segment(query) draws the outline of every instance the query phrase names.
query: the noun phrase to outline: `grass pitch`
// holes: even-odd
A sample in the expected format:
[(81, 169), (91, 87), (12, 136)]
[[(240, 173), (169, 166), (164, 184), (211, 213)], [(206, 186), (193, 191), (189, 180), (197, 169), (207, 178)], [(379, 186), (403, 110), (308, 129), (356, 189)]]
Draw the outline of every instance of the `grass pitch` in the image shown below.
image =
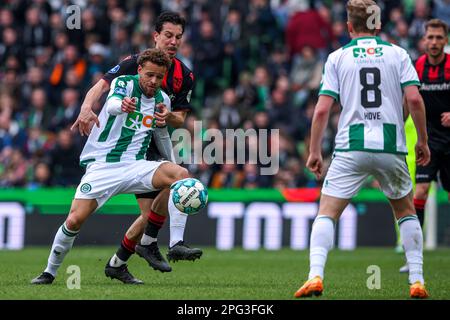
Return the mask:
[[(128, 269), (137, 277), (144, 281), (146, 285), (136, 286), (125, 285), (117, 281), (104, 277), (104, 267), (107, 260), (115, 251), (116, 247), (79, 247), (75, 246), (66, 258), (54, 283), (49, 286), (32, 286), (29, 281), (44, 270), (50, 247), (29, 248), (19, 251), (0, 251), (0, 299), (101, 299), (117, 299), (194, 300), (198, 299), (213, 300), (257, 300), (261, 299), (276, 300), (293, 300), (293, 294), (305, 280), (309, 271), (308, 251), (296, 251), (285, 249), (278, 251), (246, 251), (239, 249), (225, 252), (206, 247), (202, 258), (194, 262), (183, 261), (171, 264), (173, 269), (171, 273), (161, 273), (149, 268), (144, 260), (136, 256), (131, 257)], [(325, 289), (322, 297), (313, 299), (409, 299), (407, 275), (397, 272), (404, 261), (403, 254), (395, 253), (393, 248), (363, 248), (352, 251), (333, 250), (329, 255), (324, 282)], [(432, 299), (450, 299), (450, 248), (424, 252), (426, 284)], [(66, 283), (71, 275), (66, 272), (69, 265), (78, 265), (81, 271), (81, 289), (68, 289)], [(372, 274), (366, 273), (370, 265), (377, 265), (381, 271), (381, 288), (369, 290), (367, 286), (368, 279)]]

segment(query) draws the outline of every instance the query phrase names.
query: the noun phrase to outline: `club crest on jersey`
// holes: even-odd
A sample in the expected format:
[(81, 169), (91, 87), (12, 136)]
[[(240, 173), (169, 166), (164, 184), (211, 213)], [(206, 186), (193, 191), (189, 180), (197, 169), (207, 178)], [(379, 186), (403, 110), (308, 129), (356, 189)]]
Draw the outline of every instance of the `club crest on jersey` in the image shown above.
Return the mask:
[(85, 183), (81, 185), (80, 190), (83, 193), (89, 193), (92, 189), (91, 185), (89, 183)]
[(155, 121), (156, 121), (153, 116), (149, 115), (144, 116), (142, 113), (136, 111), (132, 113), (129, 113), (128, 115), (125, 123), (125, 127), (135, 131), (140, 129), (142, 125), (147, 128), (151, 128), (155, 126)]
[(357, 47), (353, 49), (353, 57), (356, 58), (379, 57), (381, 57), (383, 54), (383, 47), (369, 48), (368, 48)]

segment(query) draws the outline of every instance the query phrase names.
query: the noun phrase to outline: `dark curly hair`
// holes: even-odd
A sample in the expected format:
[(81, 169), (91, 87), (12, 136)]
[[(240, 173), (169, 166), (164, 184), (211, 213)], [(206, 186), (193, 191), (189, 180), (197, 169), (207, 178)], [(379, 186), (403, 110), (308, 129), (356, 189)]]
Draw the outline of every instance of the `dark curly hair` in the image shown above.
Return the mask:
[(186, 22), (184, 18), (180, 16), (180, 14), (175, 12), (165, 11), (164, 10), (157, 18), (155, 24), (155, 31), (159, 33), (162, 31), (163, 25), (165, 23), (171, 23), (175, 25), (180, 25), (182, 28), (182, 32), (184, 33), (185, 26)]

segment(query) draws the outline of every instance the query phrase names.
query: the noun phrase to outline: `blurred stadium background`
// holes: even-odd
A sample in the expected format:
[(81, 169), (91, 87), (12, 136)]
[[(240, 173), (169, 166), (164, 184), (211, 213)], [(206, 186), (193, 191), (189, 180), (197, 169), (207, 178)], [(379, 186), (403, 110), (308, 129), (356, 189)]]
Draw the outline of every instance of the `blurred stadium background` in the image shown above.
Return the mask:
[[(185, 238), (189, 244), (226, 250), (236, 248), (277, 250), (284, 247), (299, 250), (307, 249), (311, 224), (316, 212), (321, 183), (304, 167), (307, 157), (310, 125), (324, 62), (329, 53), (349, 42), (346, 26), (345, 1), (265, 0), (236, 1), (178, 0), (104, 0), (3, 0), (0, 7), (0, 249), (21, 249), (37, 245), (50, 247), (55, 232), (67, 213), (76, 187), (84, 171), (77, 163), (86, 138), (68, 130), (77, 116), (86, 91), (107, 71), (128, 55), (152, 46), (153, 19), (163, 10), (180, 11), (188, 21), (178, 56), (195, 74), (196, 83), (192, 98), (193, 112), (187, 117), (186, 128), (192, 132), (194, 120), (202, 120), (204, 128), (280, 129), (279, 151), (280, 171), (274, 176), (260, 176), (258, 165), (188, 165), (189, 170), (210, 189), (209, 208), (188, 220)], [(368, 180), (364, 189), (349, 207), (339, 223), (336, 246), (344, 251), (367, 246), (384, 246), (393, 251), (396, 244), (394, 221), (388, 204), (378, 190), (376, 181)], [(406, 48), (414, 61), (425, 51), (421, 40), (424, 24), (430, 17), (440, 18), (450, 25), (450, 0), (388, 0), (376, 2), (382, 7), (382, 38)], [(118, 245), (125, 231), (139, 211), (133, 196), (123, 195), (114, 198), (87, 222), (75, 245)], [(437, 184), (429, 204), (425, 229), (427, 249), (450, 246), (450, 208), (446, 195)], [(327, 129), (324, 147), (326, 162), (330, 161), (340, 108), (336, 103)], [(69, 30), (66, 25), (71, 4), (80, 7), (81, 29)], [(167, 226), (162, 233), (160, 243), (167, 243)], [(95, 106), (98, 112), (102, 105), (100, 100)]]

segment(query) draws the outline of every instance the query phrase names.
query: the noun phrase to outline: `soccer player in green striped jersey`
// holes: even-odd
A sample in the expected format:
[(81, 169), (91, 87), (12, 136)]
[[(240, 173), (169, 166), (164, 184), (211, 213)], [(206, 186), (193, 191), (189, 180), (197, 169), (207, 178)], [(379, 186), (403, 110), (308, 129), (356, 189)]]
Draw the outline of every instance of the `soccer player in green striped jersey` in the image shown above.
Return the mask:
[[(165, 150), (172, 152), (172, 146), (166, 126), (155, 116), (156, 108), (163, 109), (170, 106), (170, 98), (159, 89), (165, 74), (170, 65), (170, 59), (161, 49), (149, 49), (140, 54), (138, 61), (138, 75), (130, 76), (120, 76), (113, 81), (107, 100), (100, 114), (101, 127), (94, 127), (80, 156), (81, 163), (86, 165), (86, 173), (82, 178), (72, 202), (70, 212), (64, 223), (58, 230), (51, 249), (47, 266), (43, 273), (32, 280), (32, 284), (51, 284), (54, 280), (58, 269), (67, 253), (71, 248), (76, 237), (87, 218), (114, 195), (124, 193), (141, 193), (169, 189), (170, 185), (176, 181), (189, 177), (187, 170), (169, 161), (146, 161), (145, 154), (152, 136), (166, 144)], [(121, 101), (126, 97), (131, 97), (135, 102), (137, 109), (133, 112), (126, 112)], [(128, 272), (126, 265), (122, 265), (123, 272), (128, 276), (127, 283), (143, 283)], [(169, 212), (178, 210), (170, 199), (167, 204)], [(147, 250), (143, 244), (143, 251)]]
[(328, 252), (333, 246), (335, 231), (335, 225), (348, 203), (358, 192), (367, 176), (372, 175), (379, 181), (382, 190), (390, 202), (399, 226), (405, 252), (410, 268), (409, 279), (410, 285), (410, 296), (414, 298), (426, 298), (428, 294), (424, 286), (423, 271), (423, 241), (421, 228), (412, 201), (412, 184), (405, 161), (406, 149), (403, 118), (402, 97), (404, 92), (417, 132), (416, 155), (417, 163), (422, 165), (429, 162), (430, 154), (427, 144), (424, 104), (418, 89), (419, 83), (417, 74), (407, 53), (404, 49), (384, 41), (375, 35), (380, 26), (379, 19), (380, 9), (373, 0), (351, 0), (347, 2), (348, 28), (352, 41), (347, 45), (330, 54), (325, 65), (318, 102), (315, 109), (311, 131), (310, 153), (306, 166), (320, 179), (323, 173), (323, 162), (321, 152), (321, 141), (326, 128), (331, 108), (335, 101), (339, 101), (342, 106), (335, 143), (335, 152), (324, 181), (318, 214), (312, 227), (310, 245), (310, 270), (308, 280), (295, 294), (295, 298), (322, 294), (324, 270)]
[[(169, 272), (171, 268), (158, 249), (158, 234), (165, 221), (167, 216), (170, 216), (170, 239), (167, 257), (170, 261), (189, 260), (193, 261), (201, 257), (203, 251), (198, 248), (191, 248), (184, 242), (184, 235), (187, 219), (187, 214), (174, 212), (170, 214), (167, 210), (168, 191), (156, 191), (136, 194), (137, 199), (141, 213), (127, 230), (115, 254), (109, 259), (109, 263), (105, 267), (105, 275), (128, 284), (129, 272), (121, 271), (135, 252), (136, 245), (140, 242), (143, 234), (148, 231), (151, 235), (153, 250), (151, 266), (163, 272)], [(190, 104), (191, 95), (194, 84), (194, 74), (175, 56), (182, 41), (186, 21), (179, 13), (164, 11), (155, 19), (155, 30), (152, 35), (156, 48), (163, 50), (172, 59), (172, 64), (166, 73), (160, 88), (171, 98), (171, 111), (156, 113), (157, 117), (165, 121), (170, 128), (178, 128), (182, 126), (188, 113), (192, 108)], [(139, 54), (132, 54), (107, 72), (87, 93), (78, 117), (71, 130), (78, 128), (81, 135), (89, 135), (95, 122), (98, 127), (100, 123), (96, 114), (91, 110), (95, 101), (99, 100), (103, 93), (108, 92), (113, 79), (121, 75), (132, 75), (137, 73), (138, 66), (137, 61)], [(151, 161), (162, 158), (176, 162), (174, 157), (168, 158), (161, 152), (159, 145), (155, 147), (159, 139), (152, 139), (145, 158)], [(125, 112), (134, 112), (136, 104), (127, 96), (122, 102)]]

